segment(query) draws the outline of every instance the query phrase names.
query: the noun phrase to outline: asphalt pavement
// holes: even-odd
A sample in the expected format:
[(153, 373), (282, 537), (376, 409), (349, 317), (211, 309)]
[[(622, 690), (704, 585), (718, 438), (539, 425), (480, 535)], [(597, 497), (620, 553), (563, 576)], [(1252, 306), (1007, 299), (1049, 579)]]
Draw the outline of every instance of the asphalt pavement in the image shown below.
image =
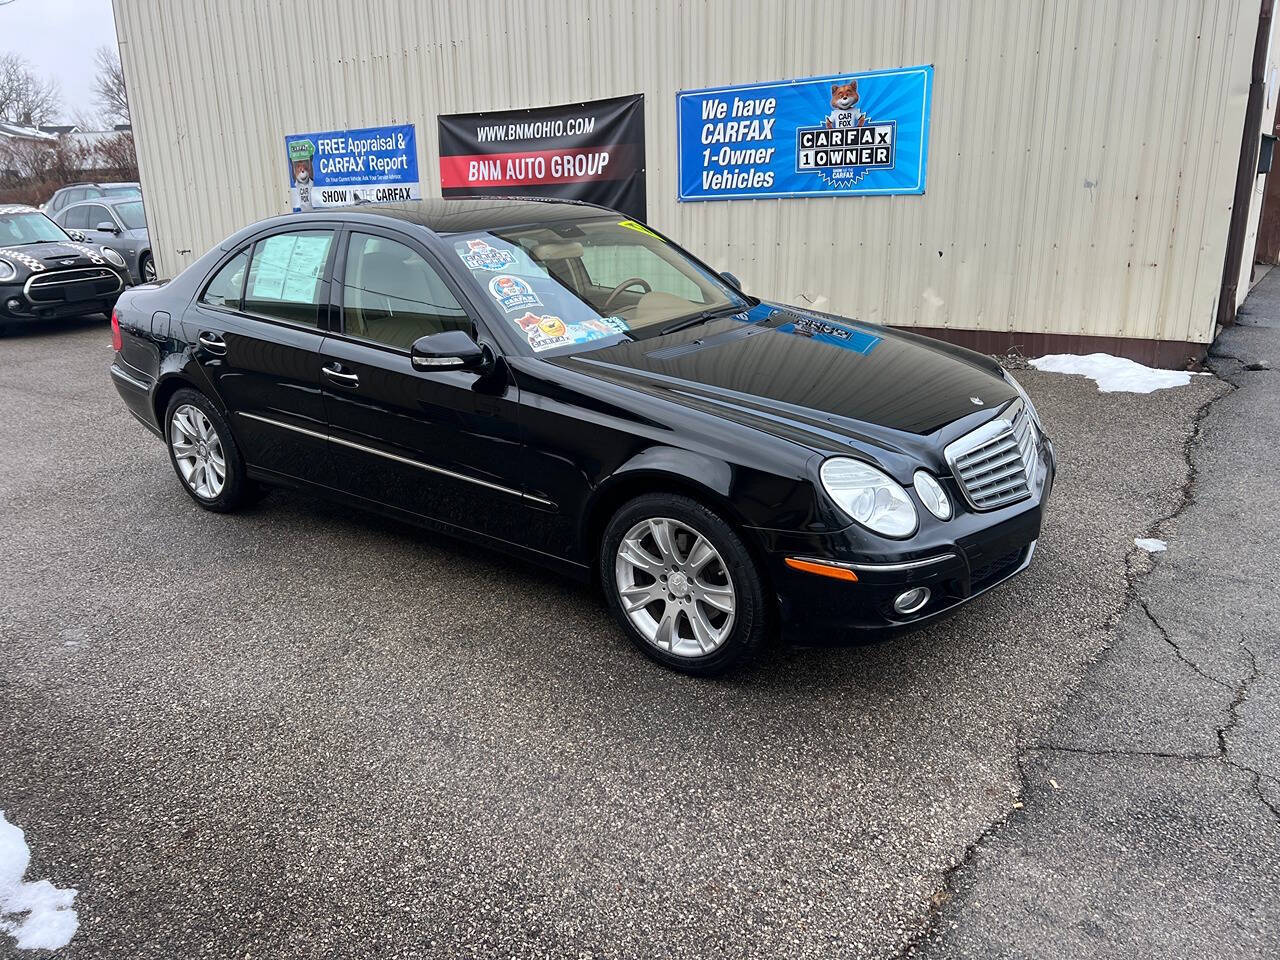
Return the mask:
[[(978, 872), (998, 836), (1048, 803), (1069, 807), (1080, 831), (1184, 798), (1173, 772), (1031, 749), (1061, 738), (1068, 713), (1134, 619), (1132, 582), (1154, 585), (1176, 550), (1144, 576), (1132, 541), (1165, 523), (1187, 524), (1188, 440), (1238, 393), (1212, 376), (1149, 395), (1101, 394), (1088, 379), (1020, 371), (1057, 444), (1061, 469), (1035, 561), (1026, 574), (923, 633), (850, 649), (775, 649), (752, 671), (714, 682), (675, 677), (632, 651), (594, 592), (501, 556), (292, 493), (277, 492), (249, 511), (224, 517), (198, 511), (178, 486), (160, 443), (128, 416), (108, 380), (108, 328), (103, 321), (38, 329), (0, 342), (0, 811), (27, 834), (31, 878), (78, 890), (79, 931), (58, 957), (893, 957), (914, 949), (984, 949), (999, 932), (943, 943), (970, 915)], [(1265, 873), (1274, 837), (1240, 769), (1217, 761), (1215, 737), (1203, 738), (1204, 832), (1223, 827), (1217, 867)], [(1274, 707), (1254, 707), (1263, 680), (1253, 680), (1226, 737), (1243, 765), (1274, 749)], [(1123, 885), (1115, 848), (1075, 841), (1070, 868)], [(1188, 687), (1183, 670), (1144, 673), (1143, 704), (1165, 705)], [(1210, 564), (1239, 562), (1207, 514), (1202, 528), (1170, 539), (1211, 538)], [(1106, 804), (1083, 808), (1069, 793), (1083, 779), (1100, 784)], [(1200, 594), (1184, 616), (1204, 636), (1218, 633)], [(1234, 655), (1215, 675), (1234, 699), (1244, 663)], [(1203, 722), (1222, 723), (1215, 699)]]
[(1184, 490), (1174, 507), (1143, 536), (1166, 541), (1167, 552), (1131, 554), (1132, 589), (1113, 641), (1053, 722), (1028, 737), (1021, 755), (1025, 780), (1021, 806), (985, 835), (953, 875), (953, 891), (916, 955), (934, 958), (1268, 958), (1280, 956), (1280, 590), (1280, 502), (1276, 497), (1280, 463), (1280, 298), (1280, 271), (1272, 271), (1251, 294), (1236, 325), (1224, 331), (1212, 349), (1208, 367), (1230, 388), (1201, 409)]

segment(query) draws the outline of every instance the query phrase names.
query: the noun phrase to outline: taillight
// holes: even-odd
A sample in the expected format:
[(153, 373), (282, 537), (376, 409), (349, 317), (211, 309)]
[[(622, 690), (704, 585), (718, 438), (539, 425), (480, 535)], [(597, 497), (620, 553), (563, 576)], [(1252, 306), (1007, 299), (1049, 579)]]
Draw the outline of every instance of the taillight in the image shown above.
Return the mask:
[(119, 323), (118, 310), (113, 309), (111, 316), (112, 344), (113, 350), (117, 352), (121, 351), (122, 347), (122, 337)]

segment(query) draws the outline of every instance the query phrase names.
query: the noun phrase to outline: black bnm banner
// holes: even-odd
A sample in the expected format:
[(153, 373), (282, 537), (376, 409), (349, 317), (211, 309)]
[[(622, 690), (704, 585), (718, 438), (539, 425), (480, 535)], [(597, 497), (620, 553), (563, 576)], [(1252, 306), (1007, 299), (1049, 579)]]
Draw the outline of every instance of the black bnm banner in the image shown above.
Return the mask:
[(637, 219), (646, 220), (644, 128), (644, 97), (640, 95), (605, 100), (523, 110), (439, 116), (440, 174), (442, 193), (445, 197), (488, 196), (532, 196), (583, 200), (609, 206)]

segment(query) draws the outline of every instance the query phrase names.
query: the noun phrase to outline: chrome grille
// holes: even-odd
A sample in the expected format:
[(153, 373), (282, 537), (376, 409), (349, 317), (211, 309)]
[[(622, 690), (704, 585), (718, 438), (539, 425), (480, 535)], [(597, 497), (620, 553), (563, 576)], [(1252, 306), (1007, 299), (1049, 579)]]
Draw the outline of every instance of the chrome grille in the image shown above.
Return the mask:
[(33, 303), (40, 304), (107, 296), (120, 290), (123, 285), (118, 274), (109, 268), (96, 266), (56, 271), (50, 271), (33, 274), (24, 285), (26, 296)]
[(1011, 504), (1030, 496), (1030, 484), (1038, 465), (1039, 441), (1037, 430), (1022, 400), (1017, 398), (999, 417), (948, 445), (943, 453), (968, 502), (977, 510), (990, 510)]

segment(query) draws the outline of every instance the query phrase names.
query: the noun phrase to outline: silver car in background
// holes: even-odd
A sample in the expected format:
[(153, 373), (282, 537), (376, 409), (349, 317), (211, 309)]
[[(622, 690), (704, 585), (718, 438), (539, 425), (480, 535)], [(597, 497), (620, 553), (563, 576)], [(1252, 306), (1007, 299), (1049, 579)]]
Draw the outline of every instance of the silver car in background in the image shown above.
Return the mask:
[(142, 198), (135, 196), (116, 197), (102, 197), (71, 204), (52, 215), (52, 219), (66, 230), (81, 234), (89, 244), (110, 247), (124, 258), (133, 284), (156, 280), (155, 265), (145, 219)]

